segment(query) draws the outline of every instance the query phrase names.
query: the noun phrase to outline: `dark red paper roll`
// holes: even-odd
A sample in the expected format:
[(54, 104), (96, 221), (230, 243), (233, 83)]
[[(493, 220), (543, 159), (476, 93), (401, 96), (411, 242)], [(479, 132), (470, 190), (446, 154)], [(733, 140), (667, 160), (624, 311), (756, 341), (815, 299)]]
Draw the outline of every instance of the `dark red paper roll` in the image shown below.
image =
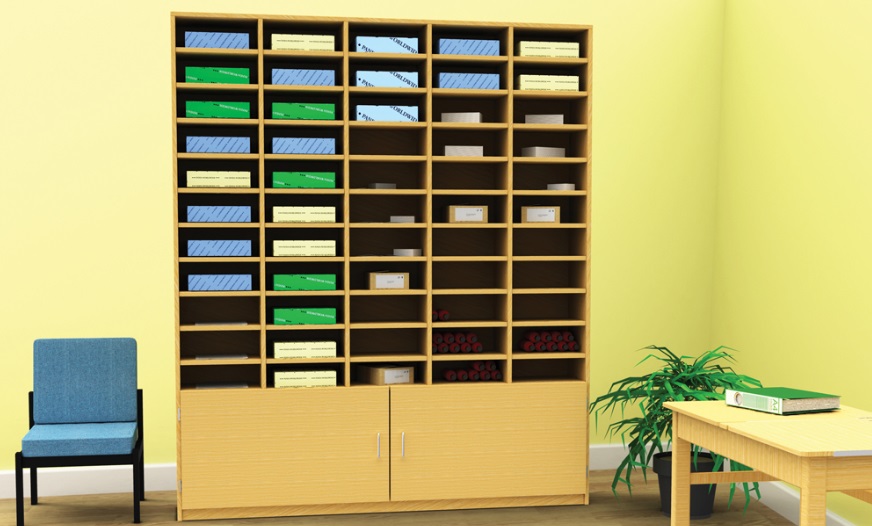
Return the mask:
[(480, 380), (483, 381), (490, 381), (492, 376), (490, 371), (484, 370), (483, 371), (479, 371)]
[(540, 336), (542, 341), (547, 342), (552, 341), (552, 336), (550, 332), (548, 331), (541, 331)]
[(558, 343), (553, 341), (551, 341), (546, 343), (546, 350), (549, 352), (554, 352), (558, 350)]
[(470, 343), (474, 343), (478, 341), (478, 338), (476, 334), (472, 332), (467, 332), (466, 334), (465, 332), (466, 341)]
[(447, 332), (442, 334), (442, 338), (444, 343), (451, 344), (455, 342), (453, 333)]
[(433, 333), (432, 338), (433, 343), (438, 344), (443, 342), (443, 336), (442, 334), (437, 332), (438, 333)]
[(480, 342), (476, 342), (472, 344), (472, 352), (475, 353), (479, 353), (483, 352), (483, 346)]
[(537, 331), (527, 331), (524, 336), (526, 340), (534, 342), (538, 342), (541, 341), (541, 336), (539, 332)]
[(443, 342), (443, 343), (438, 344), (438, 352), (441, 354), (447, 354), (449, 351), (449, 344)]
[(500, 381), (504, 378), (500, 370), (495, 370), (491, 372), (491, 380), (494, 381)]
[(473, 370), (474, 369), (480, 371), (486, 370), (486, 362), (484, 361), (479, 360), (472, 363)]
[(454, 334), (454, 338), (457, 343), (463, 343), (467, 342), (465, 333), (459, 332), (455, 332)]
[(456, 371), (457, 379), (459, 381), (466, 381), (469, 379), (467, 371), (461, 369)]
[(552, 341), (559, 342), (563, 340), (563, 337), (561, 332), (557, 331), (551, 331), (550, 333)]
[(547, 346), (546, 342), (540, 341), (535, 344), (535, 350), (538, 352), (543, 352), (547, 350)]
[(438, 314), (436, 310), (433, 310), (432, 313), (432, 321), (438, 321)]
[(457, 381), (458, 377), (458, 375), (456, 371), (449, 369), (443, 371), (443, 378), (447, 381), (452, 382)]
[(569, 342), (569, 350), (572, 351), (577, 351), (581, 348), (580, 347), (577, 341), (573, 341)]
[(459, 344), (462, 353), (471, 353), (473, 349), (472, 344), (464, 342), (464, 343)]
[(574, 334), (570, 331), (563, 331), (562, 334), (563, 340), (568, 341), (566, 342), (574, 341), (575, 339)]
[(568, 351), (570, 347), (570, 342), (562, 341), (558, 343), (558, 350), (561, 351)]
[(456, 343), (450, 343), (452, 344), (448, 344), (448, 349), (449, 353), (459, 353), (461, 349), (460, 344)]
[(468, 369), (467, 372), (469, 381), (479, 381), (480, 379), (480, 372), (474, 369)]
[(486, 369), (491, 372), (494, 371), (498, 369), (497, 364), (494, 360), (489, 360), (485, 362)]
[(448, 311), (443, 309), (437, 309), (438, 321), (447, 321), (450, 319), (450, 315)]

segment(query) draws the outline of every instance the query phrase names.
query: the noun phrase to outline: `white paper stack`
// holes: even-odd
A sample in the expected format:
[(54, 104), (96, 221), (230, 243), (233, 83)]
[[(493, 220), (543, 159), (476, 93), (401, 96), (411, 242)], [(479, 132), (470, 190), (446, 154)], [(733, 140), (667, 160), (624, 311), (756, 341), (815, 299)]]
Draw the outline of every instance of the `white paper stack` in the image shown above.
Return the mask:
[(445, 145), (445, 156), (475, 156), (480, 157), (484, 155), (483, 150), (483, 146), (461, 145)]
[(528, 147), (522, 148), (522, 156), (527, 157), (565, 157), (565, 148), (535, 146), (533, 147)]
[(378, 183), (370, 183), (367, 188), (374, 189), (396, 189), (397, 185), (394, 183), (380, 183), (376, 182)]
[(422, 250), (418, 248), (410, 249), (398, 248), (393, 249), (393, 256), (409, 257), (414, 257), (422, 255)]
[(555, 183), (547, 185), (547, 190), (562, 191), (575, 191), (575, 184), (571, 183)]
[(532, 124), (556, 124), (560, 125), (564, 124), (564, 114), (527, 114), (525, 117), (525, 123)]
[(443, 112), (441, 115), (441, 122), (481, 123), (482, 121), (482, 113), (478, 112)]
[(415, 216), (401, 216), (397, 215), (397, 216), (392, 215), (390, 218), (390, 223), (415, 223)]

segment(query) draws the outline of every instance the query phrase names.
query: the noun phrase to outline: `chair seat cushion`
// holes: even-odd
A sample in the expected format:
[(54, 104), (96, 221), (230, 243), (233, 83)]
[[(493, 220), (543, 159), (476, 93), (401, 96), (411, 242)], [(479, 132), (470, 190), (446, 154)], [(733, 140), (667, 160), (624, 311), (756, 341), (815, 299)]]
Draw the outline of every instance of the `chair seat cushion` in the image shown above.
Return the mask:
[(108, 423), (61, 424), (37, 424), (31, 428), (22, 441), (22, 455), (26, 457), (48, 457), (110, 455), (131, 454), (138, 437), (137, 422), (114, 422)]

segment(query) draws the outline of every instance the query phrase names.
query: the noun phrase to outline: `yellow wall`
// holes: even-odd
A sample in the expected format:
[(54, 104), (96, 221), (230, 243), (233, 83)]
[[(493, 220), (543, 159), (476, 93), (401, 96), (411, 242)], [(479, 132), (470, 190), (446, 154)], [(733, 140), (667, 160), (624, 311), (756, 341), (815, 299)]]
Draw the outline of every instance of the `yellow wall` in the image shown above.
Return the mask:
[[(869, 154), (872, 132), (872, 70), (868, 65), (872, 52), (872, 4), (864, 0), (726, 0), (724, 91), (718, 205), (713, 341), (727, 341), (741, 350), (741, 369), (760, 378), (767, 385), (788, 385), (841, 394), (845, 404), (872, 410), (872, 392), (869, 387), (872, 298), (872, 221), (869, 214), (872, 198), (872, 158)], [(831, 509), (858, 524), (872, 524), (872, 506), (831, 493)]]

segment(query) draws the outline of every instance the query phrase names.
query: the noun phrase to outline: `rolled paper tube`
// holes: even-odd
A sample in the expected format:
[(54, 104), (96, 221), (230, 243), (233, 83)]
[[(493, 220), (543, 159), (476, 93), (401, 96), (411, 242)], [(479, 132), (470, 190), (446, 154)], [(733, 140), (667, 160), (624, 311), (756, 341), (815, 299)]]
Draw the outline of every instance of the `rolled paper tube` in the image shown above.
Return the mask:
[(467, 371), (461, 369), (456, 371), (457, 379), (459, 381), (467, 381), (468, 379), (468, 375)]
[(563, 337), (561, 332), (557, 331), (551, 331), (551, 337), (552, 341), (554, 341), (559, 342), (563, 340)]
[(537, 344), (532, 341), (524, 341), (522, 345), (522, 350), (528, 352), (532, 352), (536, 351), (536, 346)]
[(465, 342), (460, 344), (459, 343), (461, 350), (462, 353), (471, 353), (473, 349), (472, 344), (470, 344)]
[(447, 332), (442, 334), (443, 342), (446, 343), (450, 344), (455, 342), (453, 333)]
[(433, 333), (432, 338), (433, 343), (439, 344), (438, 343), (443, 343), (443, 335), (440, 333)]
[(544, 342), (540, 341), (535, 344), (535, 350), (538, 352), (543, 352), (547, 350), (547, 344)]
[(458, 353), (462, 350), (460, 344), (456, 343), (450, 343), (452, 344), (448, 344), (448, 347), (449, 353)]
[(456, 342), (461, 344), (466, 342), (466, 338), (465, 334), (460, 332), (457, 332), (453, 334)]
[(447, 354), (449, 351), (449, 344), (443, 342), (443, 343), (438, 344), (438, 352), (441, 354)]
[(498, 369), (496, 361), (490, 360), (489, 360), (485, 362), (486, 368), (486, 369), (490, 371), (494, 371)]
[(539, 332), (537, 331), (527, 331), (524, 336), (526, 340), (534, 342), (537, 342), (541, 340), (541, 336)]
[(554, 352), (558, 350), (558, 343), (553, 341), (551, 341), (546, 343), (546, 348), (548, 352)]
[(438, 309), (437, 312), (439, 321), (447, 321), (450, 319), (450, 315), (448, 311), (446, 310)]
[(490, 371), (484, 370), (483, 371), (479, 371), (480, 380), (483, 381), (490, 381), (492, 376)]
[(540, 334), (541, 336), (541, 340), (547, 342), (551, 341), (552, 340), (552, 336), (550, 332), (546, 331), (542, 331)]
[(491, 377), (492, 381), (500, 381), (504, 378), (500, 370), (496, 370), (491, 372)]
[(581, 348), (580, 347), (578, 343), (579, 342), (573, 341), (569, 343), (569, 350), (572, 351), (577, 351)]
[(447, 381), (452, 382), (457, 381), (458, 377), (458, 375), (456, 371), (449, 369), (443, 371), (443, 378)]
[(438, 314), (436, 310), (433, 310), (432, 313), (432, 321), (438, 321)]
[(474, 369), (471, 369), (467, 371), (469, 381), (478, 381), (480, 380), (480, 376), (479, 371), (478, 371)]
[(487, 366), (485, 361), (478, 360), (478, 361), (473, 362), (472, 367), (476, 370), (481, 371), (486, 370)]
[(563, 340), (568, 341), (574, 341), (575, 339), (574, 334), (570, 331), (563, 331), (562, 334)]
[(558, 343), (558, 350), (561, 351), (568, 351), (570, 347), (570, 342), (569, 342), (562, 341)]
[(465, 332), (466, 341), (470, 343), (474, 343), (478, 341), (478, 339), (477, 335), (473, 332), (467, 332), (466, 334)]
[(472, 344), (472, 352), (475, 353), (479, 353), (483, 352), (483, 346), (480, 342), (476, 342)]

